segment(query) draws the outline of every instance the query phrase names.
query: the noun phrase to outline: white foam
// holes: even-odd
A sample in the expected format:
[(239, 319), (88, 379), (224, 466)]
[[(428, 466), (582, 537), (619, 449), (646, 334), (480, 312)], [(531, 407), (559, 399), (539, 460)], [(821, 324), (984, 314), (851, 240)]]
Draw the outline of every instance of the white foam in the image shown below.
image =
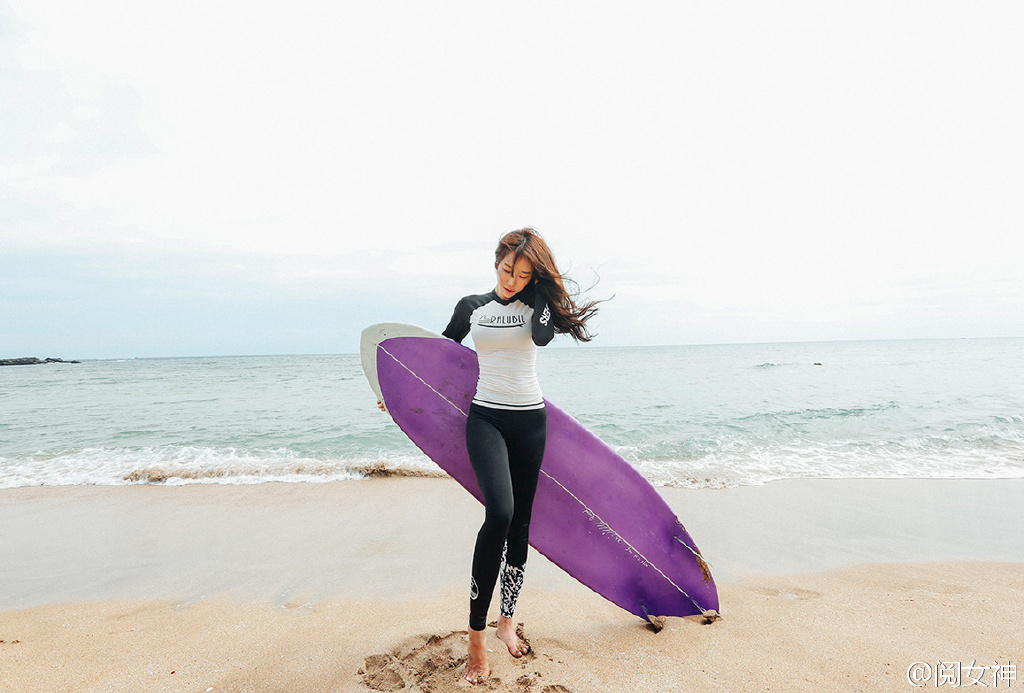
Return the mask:
[(763, 484), (775, 480), (809, 478), (858, 479), (870, 478), (991, 479), (1024, 478), (1024, 445), (1004, 444), (998, 449), (971, 449), (943, 448), (932, 441), (916, 445), (905, 440), (901, 445), (842, 446), (838, 445), (797, 447), (769, 446), (719, 452), (688, 460), (657, 460), (631, 459), (630, 451), (621, 451), (634, 467), (655, 485), (700, 488), (713, 488)]
[[(619, 446), (618, 452), (656, 486), (715, 488), (761, 484), (784, 478), (901, 478), (980, 479), (1024, 478), (1024, 442), (1012, 436), (1000, 438), (996, 444), (977, 447), (958, 445), (958, 441), (935, 436), (927, 439), (905, 439), (895, 443), (836, 442), (745, 446), (735, 441), (718, 441), (701, 450), (690, 450), (684, 458), (631, 446)], [(254, 484), (268, 482), (322, 482), (362, 479), (372, 476), (443, 476), (443, 472), (430, 460), (418, 452), (406, 455), (382, 448), (375, 453), (340, 459), (321, 459), (303, 455), (288, 449), (249, 451), (233, 448), (218, 449), (196, 446), (159, 446), (133, 449), (96, 447), (54, 455), (39, 454), (25, 458), (0, 458), (0, 489), (26, 486), (115, 485), (138, 483), (189, 484)]]
[(117, 485), (136, 483), (161, 483), (169, 485), (196, 483), (251, 484), (270, 482), (323, 482), (362, 479), (372, 476), (431, 475), (440, 472), (427, 458), (386, 459), (382, 457), (342, 460), (325, 460), (306, 457), (286, 449), (252, 452), (232, 448), (218, 449), (190, 446), (161, 446), (137, 449), (89, 448), (58, 455), (38, 455), (25, 459), (0, 458), (0, 488), (13, 488), (26, 486)]

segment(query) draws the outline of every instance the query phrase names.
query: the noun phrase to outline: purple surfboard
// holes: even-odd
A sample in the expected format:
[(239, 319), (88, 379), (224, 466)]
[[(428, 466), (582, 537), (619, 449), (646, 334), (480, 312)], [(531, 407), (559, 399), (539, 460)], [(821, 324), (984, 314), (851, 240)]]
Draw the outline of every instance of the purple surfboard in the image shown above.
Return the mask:
[[(529, 544), (576, 579), (622, 608), (642, 618), (657, 616), (687, 616), (720, 609), (716, 587), (707, 565), (691, 537), (653, 486), (618, 454), (562, 410), (546, 400), (548, 428), (547, 441), (531, 522)], [(363, 367), (371, 386), (398, 425), (421, 450), (481, 502), (482, 498), (469, 459), (465, 442), (465, 425), (479, 370), (475, 351), (413, 324), (385, 323), (368, 327), (362, 332), (361, 353)]]

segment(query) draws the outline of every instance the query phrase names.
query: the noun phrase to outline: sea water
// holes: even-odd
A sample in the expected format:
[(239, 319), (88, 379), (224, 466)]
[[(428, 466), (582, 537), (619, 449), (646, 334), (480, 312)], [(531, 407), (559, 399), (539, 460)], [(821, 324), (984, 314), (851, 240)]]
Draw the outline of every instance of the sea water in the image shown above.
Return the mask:
[[(790, 478), (1024, 478), (1024, 339), (972, 339), (640, 347), (548, 347), (539, 352), (538, 369), (545, 396), (593, 431), (656, 485), (698, 487), (749, 485)], [(441, 474), (377, 406), (355, 354), (327, 355), (108, 360), (0, 368), (0, 488), (38, 485), (311, 482), (364, 478), (373, 474)]]

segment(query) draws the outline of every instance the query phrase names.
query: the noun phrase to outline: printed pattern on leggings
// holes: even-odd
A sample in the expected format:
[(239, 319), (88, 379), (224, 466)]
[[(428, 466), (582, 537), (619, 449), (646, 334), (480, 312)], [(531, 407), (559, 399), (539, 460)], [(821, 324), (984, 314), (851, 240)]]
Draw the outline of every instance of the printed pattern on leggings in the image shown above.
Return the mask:
[(500, 613), (507, 618), (512, 618), (515, 612), (518, 597), (524, 581), (525, 571), (525, 566), (521, 567), (513, 566), (506, 563), (503, 567), (501, 577), (500, 600)]

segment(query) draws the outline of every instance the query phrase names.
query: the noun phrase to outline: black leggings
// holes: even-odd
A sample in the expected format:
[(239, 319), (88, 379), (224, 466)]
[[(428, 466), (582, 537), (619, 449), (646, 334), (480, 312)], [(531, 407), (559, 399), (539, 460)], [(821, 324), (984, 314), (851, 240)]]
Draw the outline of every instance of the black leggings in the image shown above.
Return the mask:
[(487, 613), (495, 584), (504, 558), (501, 587), (501, 614), (512, 618), (523, 579), (528, 548), (529, 528), (534, 498), (546, 441), (546, 412), (543, 408), (530, 410), (502, 410), (471, 404), (466, 427), (466, 439), (469, 456), (485, 502), (485, 519), (477, 537), (472, 567), (470, 626), (475, 631), (485, 630)]

